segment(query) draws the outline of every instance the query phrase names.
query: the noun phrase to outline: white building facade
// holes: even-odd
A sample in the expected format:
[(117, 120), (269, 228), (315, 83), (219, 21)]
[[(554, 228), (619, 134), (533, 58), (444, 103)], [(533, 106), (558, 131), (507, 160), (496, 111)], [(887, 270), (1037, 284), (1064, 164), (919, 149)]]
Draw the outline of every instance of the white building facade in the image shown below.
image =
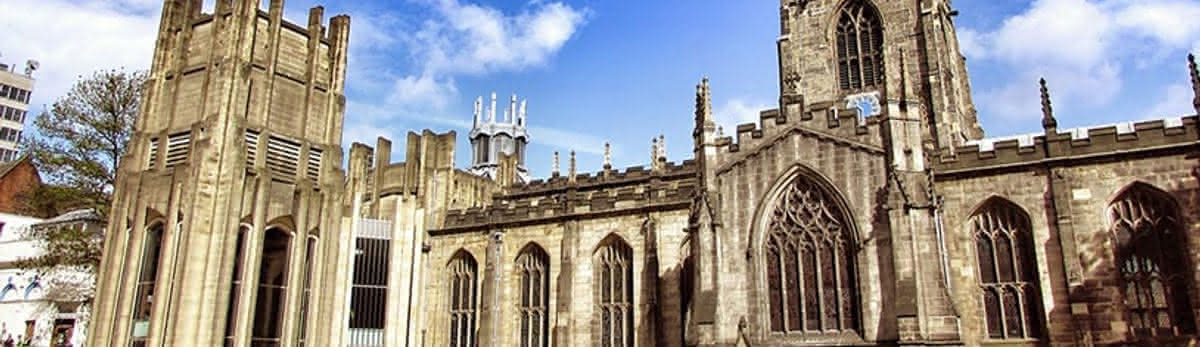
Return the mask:
[(67, 213), (48, 220), (12, 214), (0, 213), (0, 344), (10, 338), (17, 343), (28, 341), (30, 346), (47, 347), (84, 346), (88, 312), (86, 300), (94, 291), (94, 280), (90, 273), (69, 269), (41, 272), (22, 269), (17, 266), (19, 260), (36, 256), (42, 247), (30, 237), (30, 230), (46, 228), (89, 228), (98, 232), (102, 224), (96, 214), (89, 209)]

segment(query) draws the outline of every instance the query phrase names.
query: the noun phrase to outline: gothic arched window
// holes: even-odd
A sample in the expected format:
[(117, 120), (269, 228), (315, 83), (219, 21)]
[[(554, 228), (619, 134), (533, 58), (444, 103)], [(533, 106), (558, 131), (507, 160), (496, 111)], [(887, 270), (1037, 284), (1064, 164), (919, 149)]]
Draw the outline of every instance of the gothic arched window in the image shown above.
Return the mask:
[(1111, 227), (1116, 239), (1116, 259), (1128, 322), (1134, 335), (1142, 338), (1195, 333), (1194, 319), (1188, 293), (1189, 270), (1185, 247), (1186, 241), (1176, 207), (1171, 197), (1164, 192), (1144, 184), (1135, 184), (1113, 201), (1109, 208)]
[(849, 217), (835, 201), (835, 196), (806, 177), (798, 176), (787, 185), (769, 212), (765, 235), (765, 257), (769, 306), (770, 331), (778, 333), (826, 333), (831, 332), (858, 333), (858, 302), (856, 289), (853, 228)]
[(1028, 216), (1017, 206), (1005, 200), (995, 199), (987, 202), (970, 220), (977, 255), (981, 294), (988, 337), (994, 339), (1019, 339), (1040, 337), (1042, 316), (1039, 281), (1031, 225)]
[(883, 35), (882, 24), (875, 9), (861, 0), (850, 0), (839, 12), (836, 30), (836, 48), (838, 68), (839, 89), (852, 91), (877, 87), (883, 83), (883, 70), (882, 47)]
[(598, 317), (599, 339), (601, 347), (620, 347), (633, 346), (633, 287), (632, 248), (617, 237), (611, 236), (597, 249), (594, 261), (594, 278), (600, 281), (594, 285), (594, 294), (597, 302), (595, 309)]
[(520, 347), (545, 347), (549, 345), (548, 317), (549, 291), (549, 256), (538, 246), (531, 244), (524, 249), (518, 256), (516, 262), (519, 274), (520, 286), (520, 298), (518, 310), (520, 315)]
[(448, 268), (450, 287), (450, 334), (449, 338), (451, 347), (466, 347), (475, 346), (476, 326), (476, 292), (477, 264), (474, 258), (468, 253), (460, 250), (450, 261)]

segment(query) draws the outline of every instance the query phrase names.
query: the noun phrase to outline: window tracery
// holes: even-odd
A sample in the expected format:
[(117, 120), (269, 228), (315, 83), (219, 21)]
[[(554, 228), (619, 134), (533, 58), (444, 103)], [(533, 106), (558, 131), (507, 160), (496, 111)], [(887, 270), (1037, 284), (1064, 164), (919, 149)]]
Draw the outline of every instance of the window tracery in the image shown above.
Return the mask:
[(634, 331), (633, 326), (633, 289), (632, 248), (617, 238), (611, 237), (596, 251), (595, 262), (595, 273), (594, 277), (600, 280), (595, 286), (597, 301), (596, 310), (600, 327), (599, 337), (601, 347), (620, 347), (633, 346)]
[(883, 36), (882, 24), (876, 11), (870, 5), (859, 0), (849, 2), (839, 11), (836, 32), (836, 47), (839, 87), (843, 90), (860, 90), (881, 86), (884, 79), (883, 72), (882, 46)]
[(539, 247), (531, 244), (517, 257), (520, 285), (520, 298), (518, 311), (520, 315), (520, 347), (545, 347), (549, 345), (548, 319), (549, 289), (549, 256)]
[(852, 229), (848, 218), (829, 193), (807, 178), (797, 177), (785, 187), (768, 217), (765, 246), (770, 332), (803, 334), (830, 333), (858, 333), (858, 304)]
[(1160, 190), (1138, 183), (1120, 195), (1109, 207), (1109, 213), (1112, 231), (1116, 239), (1116, 260), (1127, 319), (1134, 336), (1141, 338), (1187, 334), (1195, 333), (1195, 324), (1188, 292), (1187, 282), (1189, 278), (1185, 247), (1185, 240), (1176, 207), (1170, 197)]
[(466, 347), (475, 346), (476, 336), (476, 293), (475, 280), (477, 276), (477, 264), (473, 257), (464, 251), (460, 251), (452, 259), (448, 266), (450, 287), (450, 334), (449, 338), (451, 347)]
[(1011, 339), (1040, 338), (1042, 329), (1042, 312), (1038, 274), (1031, 227), (1028, 216), (1018, 207), (1004, 200), (993, 200), (986, 203), (980, 211), (971, 217), (970, 223), (974, 237), (987, 336), (993, 339)]

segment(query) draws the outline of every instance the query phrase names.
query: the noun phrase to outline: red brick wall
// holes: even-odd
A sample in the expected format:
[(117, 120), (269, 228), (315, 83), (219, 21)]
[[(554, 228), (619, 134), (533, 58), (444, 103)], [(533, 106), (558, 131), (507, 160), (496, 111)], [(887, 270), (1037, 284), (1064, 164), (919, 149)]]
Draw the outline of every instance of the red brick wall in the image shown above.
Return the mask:
[(41, 184), (40, 176), (29, 160), (23, 160), (10, 170), (7, 174), (0, 178), (0, 212), (11, 213), (17, 213), (22, 207), (22, 202), (19, 200), (23, 194), (30, 191), (37, 186)]

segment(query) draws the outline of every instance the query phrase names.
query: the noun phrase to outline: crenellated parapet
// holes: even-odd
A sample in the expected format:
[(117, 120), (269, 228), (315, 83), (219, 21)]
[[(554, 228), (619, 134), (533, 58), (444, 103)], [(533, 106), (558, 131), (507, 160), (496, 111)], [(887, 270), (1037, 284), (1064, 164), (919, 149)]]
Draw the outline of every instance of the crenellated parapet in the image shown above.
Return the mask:
[(495, 195), (490, 205), (447, 211), (444, 229), (430, 231), (434, 235), (483, 230), (496, 227), (505, 227), (547, 222), (562, 219), (578, 219), (668, 209), (682, 209), (688, 207), (697, 188), (695, 161), (688, 160), (681, 163), (665, 162), (660, 170), (648, 169), (642, 166), (629, 167), (623, 170), (604, 170), (597, 172), (575, 174), (574, 179), (564, 176), (552, 177), (546, 180), (536, 180), (513, 186), (506, 193)]
[(1162, 119), (1121, 123), (1069, 129), (1055, 129), (1051, 132), (1040, 134), (1030, 134), (970, 141), (951, 150), (944, 150), (933, 163), (936, 172), (940, 175), (967, 175), (1009, 170), (1019, 170), (1030, 165), (1045, 165), (1053, 163), (1068, 163), (1115, 160), (1152, 153), (1193, 150), (1195, 145), (1200, 143), (1200, 136), (1197, 132), (1197, 115)]
[(732, 135), (723, 135), (723, 129), (719, 130), (714, 143), (717, 149), (716, 167), (721, 167), (753, 153), (766, 144), (780, 140), (786, 134), (794, 132), (870, 151), (882, 153), (881, 121), (882, 117), (878, 115), (863, 117), (859, 116), (860, 110), (843, 104), (826, 102), (810, 104), (800, 110), (797, 115), (790, 117), (784, 116), (777, 108), (760, 111), (760, 122), (739, 124)]

